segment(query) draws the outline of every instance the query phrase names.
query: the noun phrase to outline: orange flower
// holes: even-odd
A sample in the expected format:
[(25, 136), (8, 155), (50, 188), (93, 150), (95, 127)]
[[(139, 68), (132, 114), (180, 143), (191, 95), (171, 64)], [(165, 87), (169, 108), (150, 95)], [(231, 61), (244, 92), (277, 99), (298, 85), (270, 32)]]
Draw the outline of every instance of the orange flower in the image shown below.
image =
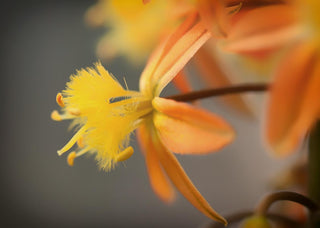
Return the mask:
[(267, 112), (266, 131), (267, 141), (275, 152), (280, 156), (286, 155), (293, 151), (300, 143), (311, 127), (319, 117), (320, 109), (320, 105), (319, 101), (320, 97), (320, 55), (318, 48), (312, 43), (300, 43), (290, 50), (283, 59), (275, 73), (275, 79), (271, 89)]
[(226, 36), (222, 43), (224, 50), (249, 56), (262, 58), (282, 47), (289, 41), (298, 36), (301, 31), (301, 27), (299, 23), (299, 16), (294, 6), (291, 1), (271, 0), (265, 0), (261, 1), (253, 0), (247, 1), (236, 1), (239, 7), (237, 11), (227, 18), (224, 28)]
[[(319, 1), (311, 0), (299, 2), (296, 6), (296, 12), (301, 9), (305, 10), (302, 15), (301, 21), (305, 23), (306, 30), (301, 40), (297, 43), (286, 53), (275, 72), (273, 85), (271, 89), (267, 112), (266, 131), (267, 141), (271, 146), (278, 156), (284, 156), (289, 154), (296, 149), (317, 120), (318, 120), (320, 112), (320, 105), (319, 101), (320, 97), (320, 61), (319, 28), (319, 13), (320, 6)], [(305, 20), (305, 15), (309, 19)]]
[(81, 125), (80, 129), (65, 147), (58, 151), (60, 155), (70, 149), (77, 140), (82, 139), (79, 144), (80, 150), (69, 154), (68, 161), (72, 166), (74, 158), (90, 151), (95, 153), (101, 167), (106, 169), (111, 168), (118, 162), (128, 159), (133, 153), (133, 149), (129, 145), (129, 134), (138, 127), (138, 138), (145, 155), (151, 185), (155, 192), (162, 200), (169, 202), (174, 199), (174, 192), (166, 176), (167, 176), (176, 187), (197, 209), (210, 218), (226, 224), (226, 220), (213, 209), (194, 186), (175, 157), (171, 152), (183, 154), (206, 154), (220, 149), (232, 141), (234, 133), (231, 127), (219, 117), (202, 109), (192, 107), (191, 105), (159, 97), (162, 90), (178, 73), (202, 45), (209, 39), (210, 35), (205, 26), (195, 16), (187, 20), (167, 39), (155, 50), (141, 76), (140, 83), (140, 92), (124, 90), (100, 64), (97, 65), (97, 70), (91, 69), (81, 71), (71, 78), (64, 93), (64, 97), (58, 94), (57, 99), (58, 104), (63, 107), (64, 114), (60, 115), (55, 111), (51, 116), (56, 120), (75, 118), (74, 124)]
[(131, 63), (138, 64), (144, 63), (161, 38), (171, 33), (182, 21), (182, 15), (192, 7), (187, 1), (175, 0), (167, 1), (159, 0), (155, 0), (146, 5), (143, 4), (141, 0), (100, 0), (88, 9), (85, 17), (88, 24), (92, 26), (105, 26), (109, 28), (105, 35), (99, 40), (97, 47), (97, 54), (99, 58), (109, 60), (117, 56), (123, 56), (128, 59)]

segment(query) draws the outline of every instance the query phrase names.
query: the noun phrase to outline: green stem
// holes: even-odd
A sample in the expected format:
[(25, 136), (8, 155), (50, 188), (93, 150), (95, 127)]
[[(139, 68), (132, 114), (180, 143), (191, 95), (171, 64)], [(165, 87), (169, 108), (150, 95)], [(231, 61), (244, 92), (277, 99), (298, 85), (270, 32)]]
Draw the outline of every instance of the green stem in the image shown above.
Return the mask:
[[(318, 121), (318, 122), (313, 129), (310, 134), (309, 143), (309, 148), (308, 169), (308, 192), (311, 199), (315, 201), (319, 206), (320, 204), (320, 121)], [(313, 227), (320, 227), (320, 220), (319, 215), (314, 218), (313, 217), (312, 226)]]
[(229, 95), (238, 93), (251, 92), (263, 92), (269, 89), (269, 85), (264, 83), (259, 84), (259, 83), (255, 84), (243, 84), (226, 87), (209, 89), (199, 91), (195, 91), (183, 94), (180, 94), (166, 97), (164, 98), (171, 99), (178, 101), (185, 101), (183, 102), (190, 101), (194, 101), (194, 100), (206, 98), (216, 96)]
[(309, 144), (309, 185), (308, 187), (309, 195), (313, 200), (319, 204), (320, 204), (320, 122), (318, 122), (312, 131), (310, 135)]

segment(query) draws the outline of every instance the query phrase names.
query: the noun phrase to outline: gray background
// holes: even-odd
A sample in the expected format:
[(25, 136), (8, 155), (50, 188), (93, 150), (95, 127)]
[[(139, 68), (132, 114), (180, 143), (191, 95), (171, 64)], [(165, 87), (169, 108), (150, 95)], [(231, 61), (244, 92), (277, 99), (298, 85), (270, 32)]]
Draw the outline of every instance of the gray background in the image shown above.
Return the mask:
[[(67, 167), (66, 156), (58, 157), (56, 152), (71, 136), (73, 132), (67, 132), (68, 122), (54, 122), (50, 120), (51, 110), (59, 108), (55, 103), (55, 94), (63, 88), (70, 75), (80, 68), (90, 66), (97, 60), (94, 51), (97, 40), (104, 33), (104, 29), (90, 29), (83, 23), (83, 13), (95, 1), (9, 1), (1, 7), (1, 69), (1, 140), (0, 165), (1, 185), (1, 202), (2, 208), (0, 225), (11, 227), (18, 225), (28, 227), (198, 227), (209, 222), (207, 218), (196, 210), (179, 193), (175, 203), (169, 206), (162, 203), (154, 194), (150, 188), (143, 157), (134, 141), (135, 153), (125, 164), (108, 173), (99, 170), (93, 158), (78, 158), (73, 168)], [(223, 115), (233, 124), (238, 134), (234, 143), (217, 153), (206, 156), (177, 156), (184, 168), (200, 191), (215, 209), (224, 215), (243, 209), (251, 209), (267, 190), (267, 181), (281, 169), (287, 161), (275, 161), (263, 148), (259, 120), (240, 117), (229, 109), (216, 105), (209, 100), (205, 102), (206, 107)], [(140, 68), (136, 69), (120, 58), (108, 63), (104, 63), (107, 69), (120, 79), (125, 76), (130, 89), (137, 89)]]

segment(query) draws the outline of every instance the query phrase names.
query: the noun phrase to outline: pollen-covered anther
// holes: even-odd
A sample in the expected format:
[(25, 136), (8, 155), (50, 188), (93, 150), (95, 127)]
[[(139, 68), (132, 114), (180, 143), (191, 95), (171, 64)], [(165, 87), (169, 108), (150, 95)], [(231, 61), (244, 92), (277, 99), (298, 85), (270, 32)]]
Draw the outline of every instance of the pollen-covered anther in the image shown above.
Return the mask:
[(67, 163), (68, 161), (69, 166), (73, 166), (74, 164), (74, 159), (81, 156), (85, 154), (89, 151), (89, 148), (87, 147), (83, 148), (82, 149), (75, 152), (75, 151), (70, 152), (67, 158)]
[(73, 151), (70, 153), (69, 154), (67, 158), (67, 161), (69, 166), (73, 166), (74, 164), (74, 160), (76, 157), (76, 153), (77, 152)]
[(126, 160), (130, 158), (134, 152), (133, 148), (131, 147), (127, 147), (127, 148), (118, 154), (115, 159), (116, 162), (121, 162)]
[(81, 137), (77, 140), (77, 146), (80, 148), (84, 148), (85, 144), (84, 143), (84, 137), (83, 136)]
[(79, 116), (81, 114), (80, 110), (76, 108), (69, 108), (68, 111), (68, 113), (72, 114), (70, 115)]
[(63, 119), (61, 115), (59, 114), (57, 110), (53, 110), (55, 111), (52, 111), (51, 115), (51, 119), (55, 121), (62, 121)]
[(61, 93), (58, 93), (56, 96), (56, 101), (59, 106), (63, 108), (65, 105), (63, 101), (63, 97)]

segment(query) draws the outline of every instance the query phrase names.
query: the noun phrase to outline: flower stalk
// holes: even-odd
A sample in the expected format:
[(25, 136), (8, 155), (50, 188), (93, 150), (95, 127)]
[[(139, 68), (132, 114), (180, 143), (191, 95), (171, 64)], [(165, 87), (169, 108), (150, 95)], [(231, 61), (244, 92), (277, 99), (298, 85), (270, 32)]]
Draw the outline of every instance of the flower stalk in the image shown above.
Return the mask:
[[(320, 123), (319, 120), (313, 129), (310, 134), (309, 143), (309, 152), (308, 179), (308, 193), (311, 199), (315, 201), (318, 204), (320, 204), (320, 152), (319, 154), (320, 148)], [(319, 214), (317, 217), (312, 219), (312, 225), (317, 228), (320, 224)]]
[(172, 99), (178, 101), (193, 101), (198, 99), (202, 99), (217, 96), (229, 95), (233, 94), (249, 92), (263, 92), (268, 91), (270, 87), (271, 86), (265, 83), (258, 83), (256, 84), (242, 84), (228, 87), (218, 88), (209, 89), (197, 91), (195, 91), (187, 93), (175, 95), (166, 97), (168, 99)]
[(256, 209), (256, 214), (259, 215), (265, 215), (267, 212), (269, 208), (274, 202), (281, 201), (286, 200), (284, 201), (289, 201), (301, 204), (302, 205), (307, 208), (312, 213), (313, 213), (319, 210), (319, 208), (317, 204), (312, 200), (307, 197), (300, 194), (294, 192), (282, 191), (280, 192), (276, 192), (266, 196), (267, 197), (263, 198)]

